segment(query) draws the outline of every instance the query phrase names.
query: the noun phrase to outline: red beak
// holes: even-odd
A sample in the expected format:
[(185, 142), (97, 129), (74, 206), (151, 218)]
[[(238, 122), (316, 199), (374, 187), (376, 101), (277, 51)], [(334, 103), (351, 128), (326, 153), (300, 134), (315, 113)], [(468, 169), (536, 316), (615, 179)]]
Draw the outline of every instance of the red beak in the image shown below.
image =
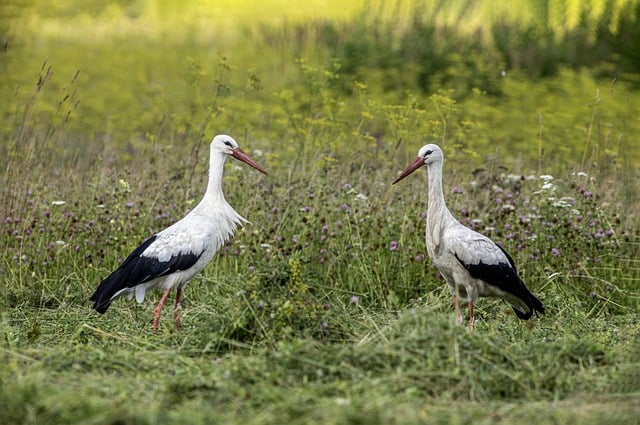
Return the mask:
[(410, 163), (407, 167), (396, 180), (394, 180), (392, 184), (394, 184), (398, 182), (406, 177), (424, 165), (425, 165), (424, 158), (418, 156), (414, 161)]
[(248, 156), (243, 150), (238, 147), (232, 150), (231, 156), (245, 163), (266, 175), (267, 173), (259, 164)]

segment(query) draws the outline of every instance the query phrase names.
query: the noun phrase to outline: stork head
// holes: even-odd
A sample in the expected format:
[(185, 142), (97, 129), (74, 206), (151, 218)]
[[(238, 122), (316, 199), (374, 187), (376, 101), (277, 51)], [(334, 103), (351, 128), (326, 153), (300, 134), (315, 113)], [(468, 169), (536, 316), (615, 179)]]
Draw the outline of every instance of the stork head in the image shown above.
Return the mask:
[(227, 135), (216, 135), (211, 143), (211, 152), (218, 151), (226, 155), (229, 155), (247, 164), (264, 174), (268, 174), (266, 172), (257, 162), (250, 158), (248, 154), (243, 151), (232, 137)]
[(419, 149), (418, 157), (406, 167), (406, 168), (401, 174), (392, 184), (395, 184), (426, 164), (427, 165), (431, 164), (435, 162), (441, 162), (443, 158), (442, 150), (438, 146), (434, 144), (428, 144)]

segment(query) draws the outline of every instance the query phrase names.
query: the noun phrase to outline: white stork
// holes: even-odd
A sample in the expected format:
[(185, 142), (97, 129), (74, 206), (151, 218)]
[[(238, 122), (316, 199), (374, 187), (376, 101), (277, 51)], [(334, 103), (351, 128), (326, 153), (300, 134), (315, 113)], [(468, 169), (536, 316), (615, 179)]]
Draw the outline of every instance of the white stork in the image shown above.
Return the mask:
[(427, 144), (420, 149), (416, 158), (392, 184), (395, 184), (422, 166), (427, 164), (428, 174), (428, 205), (426, 223), (426, 248), (429, 256), (447, 283), (452, 295), (458, 323), (463, 323), (457, 297), (468, 302), (470, 315), (469, 328), (474, 329), (473, 305), (479, 297), (495, 297), (503, 299), (511, 305), (519, 319), (528, 320), (534, 312), (544, 313), (544, 306), (528, 289), (519, 277), (513, 260), (505, 250), (488, 238), (464, 226), (453, 216), (446, 206), (443, 194), (442, 184), (443, 152), (436, 144)]
[(225, 200), (222, 190), (223, 165), (227, 156), (231, 156), (266, 174), (262, 167), (239, 148), (238, 144), (232, 137), (225, 135), (216, 135), (210, 145), (210, 162), (208, 186), (202, 200), (185, 217), (146, 240), (131, 253), (114, 272), (102, 281), (90, 299), (94, 302), (93, 308), (100, 313), (105, 313), (113, 300), (122, 295), (134, 295), (138, 303), (143, 302), (146, 292), (153, 288), (163, 289), (164, 293), (154, 311), (153, 331), (157, 331), (161, 309), (172, 288), (176, 288), (176, 297), (174, 309), (174, 318), (177, 328), (180, 329), (181, 290), (192, 278), (208, 264), (218, 250), (233, 234), (237, 225), (248, 221), (234, 210)]

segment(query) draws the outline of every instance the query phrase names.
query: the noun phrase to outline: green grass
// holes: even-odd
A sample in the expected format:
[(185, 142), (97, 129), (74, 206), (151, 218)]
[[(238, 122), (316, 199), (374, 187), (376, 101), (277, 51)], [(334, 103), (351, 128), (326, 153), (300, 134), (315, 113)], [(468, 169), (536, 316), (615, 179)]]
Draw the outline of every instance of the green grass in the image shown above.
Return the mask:
[[(120, 26), (104, 12), (79, 16), (62, 7), (43, 10), (28, 21), (40, 26), (12, 27), (11, 42), (0, 63), (9, 77), (0, 82), (3, 97), (0, 151), (0, 360), (0, 423), (374, 423), (518, 423), (635, 424), (640, 416), (640, 283), (638, 166), (640, 162), (640, 101), (633, 77), (614, 80), (600, 75), (611, 63), (578, 70), (562, 65), (553, 76), (538, 78), (526, 69), (513, 69), (498, 79), (499, 93), (457, 84), (475, 71), (474, 64), (453, 61), (430, 90), (418, 84), (416, 69), (359, 64), (356, 77), (331, 35), (353, 41), (365, 13), (341, 23), (342, 12), (326, 11), (331, 20), (272, 22), (222, 32), (171, 31), (141, 4), (106, 8), (112, 16), (144, 17), (147, 26)], [(183, 330), (174, 330), (169, 307), (163, 314), (157, 336), (151, 332), (155, 292), (141, 305), (121, 298), (103, 316), (93, 312), (87, 299), (98, 284), (141, 240), (180, 218), (199, 201), (206, 183), (208, 141), (217, 133), (229, 133), (270, 172), (266, 177), (230, 159), (225, 167), (225, 198), (249, 221), (184, 292)], [(522, 323), (504, 302), (483, 299), (476, 307), (476, 331), (457, 326), (447, 288), (425, 255), (423, 214), (426, 210), (426, 180), (423, 171), (392, 187), (390, 183), (427, 140), (435, 140), (445, 151), (445, 194), (449, 207), (462, 222), (505, 244), (530, 289), (543, 300), (548, 314)], [(381, 43), (373, 51), (398, 59), (401, 52)], [(365, 33), (362, 45), (375, 45), (375, 35)], [(461, 13), (460, 26), (478, 16)]]

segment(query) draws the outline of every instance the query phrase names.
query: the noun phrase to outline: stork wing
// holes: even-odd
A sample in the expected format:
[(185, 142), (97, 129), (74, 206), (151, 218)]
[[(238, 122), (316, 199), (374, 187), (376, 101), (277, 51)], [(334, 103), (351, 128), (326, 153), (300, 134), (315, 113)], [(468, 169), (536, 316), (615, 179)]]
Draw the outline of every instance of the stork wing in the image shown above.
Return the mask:
[(162, 252), (159, 256), (154, 248), (152, 243), (148, 249), (142, 252), (139, 256), (132, 258), (125, 267), (126, 259), (120, 268), (125, 268), (128, 274), (126, 287), (132, 287), (172, 273), (188, 269), (194, 265), (205, 250), (200, 248), (197, 253), (190, 250), (184, 247), (179, 247), (166, 252)]
[(512, 259), (504, 250), (487, 237), (463, 226), (454, 229), (447, 236), (448, 248), (465, 267), (482, 263), (488, 265), (497, 265), (503, 263), (515, 271), (515, 267)]
[[(530, 308), (533, 308), (532, 295), (519, 277), (513, 261), (506, 251), (489, 239), (475, 232), (470, 231), (465, 239), (458, 239), (451, 247), (453, 254), (458, 261), (469, 273), (472, 277), (482, 280), (492, 286), (521, 300)], [(524, 312), (530, 316), (530, 312)]]
[[(188, 269), (196, 263), (205, 250), (200, 248), (199, 252), (175, 250), (167, 251), (168, 244), (160, 242), (164, 239), (158, 234), (145, 241), (132, 252), (115, 271), (102, 281), (90, 299), (94, 302), (94, 307), (99, 313), (104, 313), (112, 300), (125, 290), (175, 272)], [(164, 251), (158, 249), (157, 244), (165, 247)]]

